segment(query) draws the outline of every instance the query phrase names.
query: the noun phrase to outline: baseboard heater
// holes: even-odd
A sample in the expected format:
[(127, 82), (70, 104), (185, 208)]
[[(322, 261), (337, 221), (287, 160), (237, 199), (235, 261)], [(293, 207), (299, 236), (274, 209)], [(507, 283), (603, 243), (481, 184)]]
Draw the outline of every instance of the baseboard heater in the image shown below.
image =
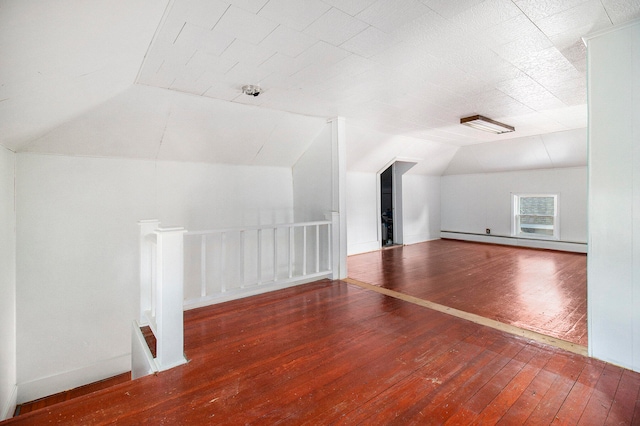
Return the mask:
[(563, 241), (539, 239), (532, 239), (508, 236), (485, 234), (441, 230), (440, 237), (444, 239), (450, 239), (498, 244), (534, 248), (555, 250), (582, 253), (587, 253), (587, 244), (581, 242)]

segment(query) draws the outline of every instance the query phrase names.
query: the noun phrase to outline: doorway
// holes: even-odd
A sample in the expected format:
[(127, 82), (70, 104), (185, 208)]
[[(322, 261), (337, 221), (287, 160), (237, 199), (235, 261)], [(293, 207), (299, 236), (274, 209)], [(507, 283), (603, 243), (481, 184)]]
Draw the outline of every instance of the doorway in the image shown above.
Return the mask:
[(394, 212), (393, 191), (393, 164), (380, 174), (380, 209), (381, 231), (381, 247), (387, 247), (392, 246), (394, 243), (393, 210)]
[(395, 246), (403, 244), (403, 193), (402, 189), (403, 185), (402, 180), (403, 174), (412, 168), (417, 163), (412, 161), (394, 161), (379, 173), (379, 239), (381, 248)]

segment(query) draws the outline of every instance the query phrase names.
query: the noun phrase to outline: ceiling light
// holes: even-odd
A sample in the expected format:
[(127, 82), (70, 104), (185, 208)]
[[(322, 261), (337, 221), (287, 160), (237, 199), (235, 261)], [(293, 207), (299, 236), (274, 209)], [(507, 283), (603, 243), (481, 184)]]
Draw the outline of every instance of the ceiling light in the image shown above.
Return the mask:
[(460, 123), (471, 127), (476, 129), (498, 134), (506, 133), (515, 131), (514, 127), (501, 123), (480, 115), (475, 115), (469, 117), (461, 118)]
[(257, 96), (261, 93), (261, 89), (259, 85), (244, 85), (242, 88), (242, 93), (252, 96)]

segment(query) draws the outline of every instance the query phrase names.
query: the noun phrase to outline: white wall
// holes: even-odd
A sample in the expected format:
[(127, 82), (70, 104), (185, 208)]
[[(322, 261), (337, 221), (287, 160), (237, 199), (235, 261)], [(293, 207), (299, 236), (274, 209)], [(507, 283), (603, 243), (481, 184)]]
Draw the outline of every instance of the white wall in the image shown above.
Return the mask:
[(640, 372), (640, 80), (640, 20), (623, 26), (588, 38), (589, 156), (589, 231), (588, 292), (589, 350), (593, 356)]
[(290, 168), (257, 167), (69, 157), (32, 154), (17, 154), (17, 356), (18, 401), (23, 402), (130, 370), (130, 323), (137, 315), (139, 293), (138, 282), (138, 220), (156, 218), (166, 225), (181, 225), (194, 231), (196, 227), (212, 228), (290, 220), (293, 214), (292, 177)]
[(324, 215), (332, 210), (332, 125), (328, 122), (316, 137), (310, 147), (306, 150), (293, 167), (293, 190), (295, 218), (296, 222), (316, 221), (326, 219)]
[(16, 238), (15, 225), (16, 221), (15, 204), (15, 154), (0, 146), (0, 420), (13, 416), (16, 400), (16, 278), (15, 274), (16, 254)]
[(353, 172), (348, 172), (347, 177), (347, 233), (348, 253), (349, 255), (376, 250), (380, 248), (380, 243), (378, 240), (378, 228), (379, 214), (377, 204), (377, 193), (379, 190), (375, 173)]
[[(558, 207), (559, 211), (560, 241), (572, 243), (580, 243), (576, 250), (581, 251), (587, 240), (587, 171), (585, 167), (477, 174), (443, 176), (441, 190), (442, 197), (441, 226), (442, 231), (480, 235), (485, 239), (485, 229), (489, 227), (492, 236), (503, 237), (511, 237), (511, 193), (554, 193), (559, 195)], [(534, 240), (530, 244), (537, 245)], [(526, 241), (520, 245), (527, 245)]]
[(440, 215), (441, 183), (441, 177), (415, 174), (408, 173), (403, 175), (402, 190), (403, 188), (403, 240), (404, 244), (411, 244), (440, 238), (440, 229), (441, 219)]

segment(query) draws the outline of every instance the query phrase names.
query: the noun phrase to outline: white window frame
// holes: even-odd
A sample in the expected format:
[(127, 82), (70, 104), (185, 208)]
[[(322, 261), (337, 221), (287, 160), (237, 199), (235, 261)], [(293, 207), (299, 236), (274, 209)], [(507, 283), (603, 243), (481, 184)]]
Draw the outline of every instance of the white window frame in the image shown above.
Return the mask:
[[(512, 230), (512, 236), (520, 238), (554, 240), (560, 240), (559, 202), (559, 197), (557, 193), (512, 193), (512, 210), (511, 214)], [(519, 210), (520, 212), (520, 199), (530, 197), (554, 197), (553, 234), (552, 236), (534, 234), (521, 232)]]

